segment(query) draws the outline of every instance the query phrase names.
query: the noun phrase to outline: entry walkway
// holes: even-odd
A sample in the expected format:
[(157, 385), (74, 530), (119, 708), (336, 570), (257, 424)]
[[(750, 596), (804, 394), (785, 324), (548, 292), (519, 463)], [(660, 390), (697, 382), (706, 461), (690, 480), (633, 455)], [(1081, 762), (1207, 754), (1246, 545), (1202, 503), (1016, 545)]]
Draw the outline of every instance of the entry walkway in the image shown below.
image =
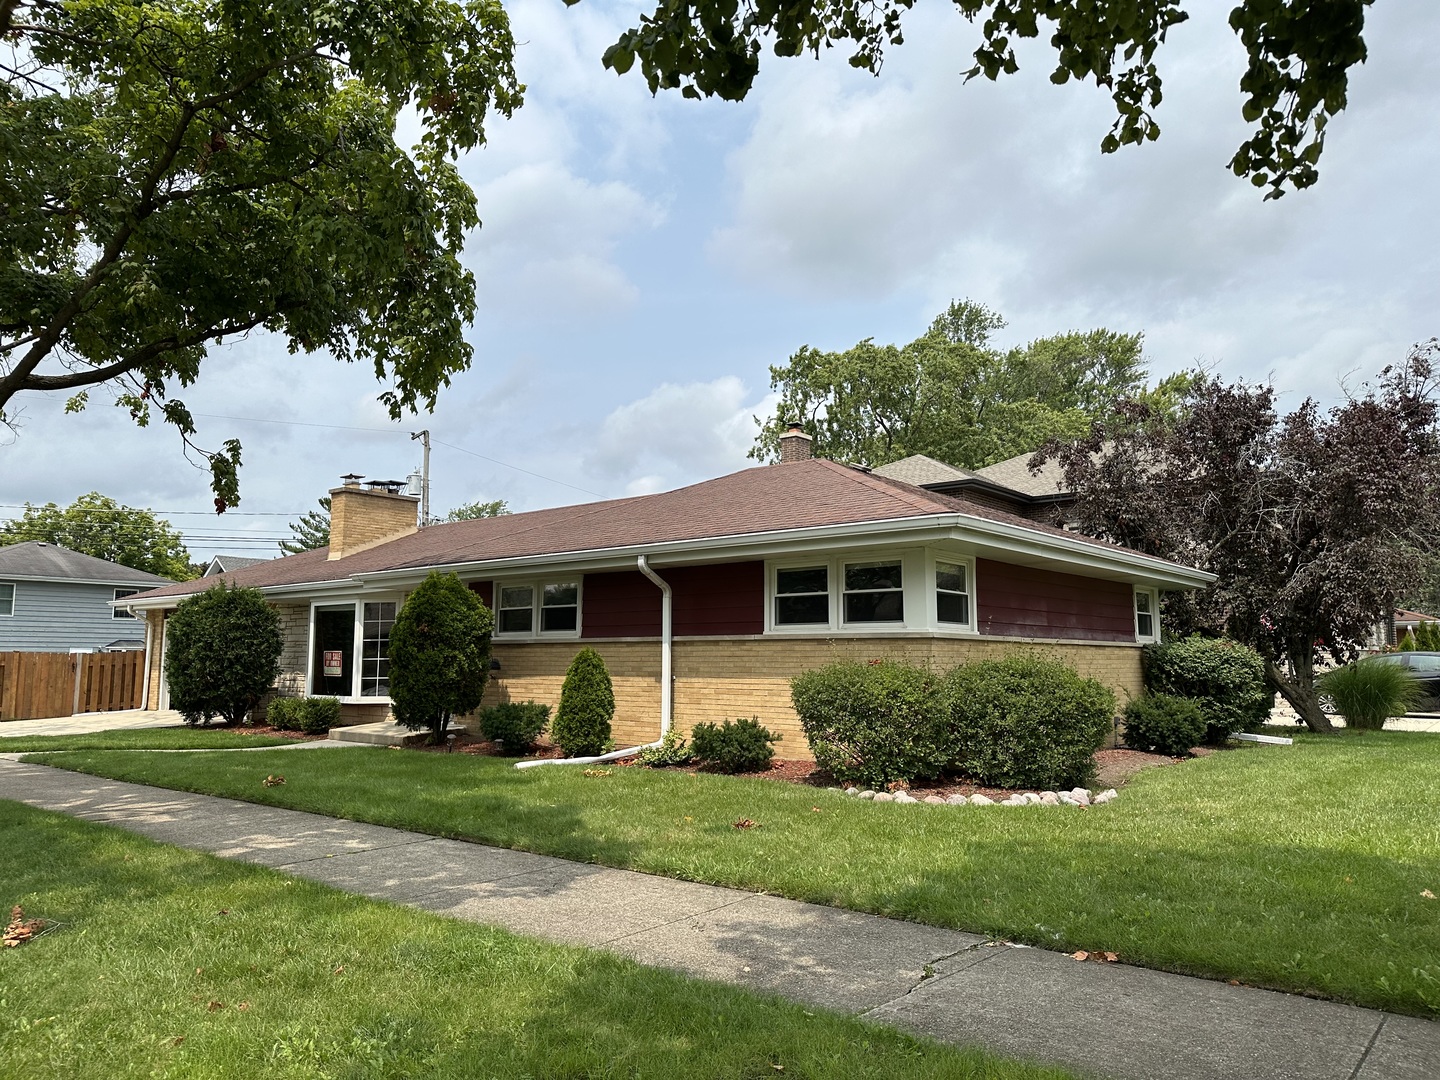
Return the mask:
[(77, 714), (73, 716), (0, 722), (0, 737), (73, 735), (104, 731), (184, 726), (183, 716), (175, 710), (135, 710)]
[(1433, 1080), (1440, 1072), (1440, 1024), (1327, 1002), (1115, 964), (1081, 963), (1061, 954), (985, 941), (982, 937), (810, 904), (229, 800), (95, 778), (40, 766), (0, 760), (0, 797), (117, 826), (160, 841), (262, 865), (366, 896), (565, 943), (609, 949), (634, 960), (846, 1012), (947, 1042), (967, 1044), (1125, 1080)]

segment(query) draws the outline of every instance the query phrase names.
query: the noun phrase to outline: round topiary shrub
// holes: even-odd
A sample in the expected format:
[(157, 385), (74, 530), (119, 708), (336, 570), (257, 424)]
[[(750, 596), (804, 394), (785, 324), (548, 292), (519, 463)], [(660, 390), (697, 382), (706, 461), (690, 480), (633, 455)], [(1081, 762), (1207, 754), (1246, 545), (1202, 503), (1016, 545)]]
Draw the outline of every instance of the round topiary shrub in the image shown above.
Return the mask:
[(1262, 723), (1268, 718), (1274, 702), (1274, 693), (1267, 688), (1263, 660), (1253, 649), (1229, 639), (1211, 639), (1196, 635), (1184, 639), (1146, 646), (1141, 653), (1145, 684), (1149, 692), (1189, 698), (1198, 703), (1206, 723), (1205, 742), (1222, 746), (1230, 735)]
[(324, 735), (339, 722), (341, 711), (341, 704), (338, 698), (331, 696), (319, 696), (301, 699), (298, 717), (298, 729), (305, 735)]
[(492, 621), (490, 610), (454, 574), (431, 573), (402, 605), (390, 634), (389, 690), (395, 721), (412, 730), (429, 730), (431, 743), (440, 743), (451, 718), (473, 712), (479, 706), (489, 674)]
[(863, 783), (874, 787), (936, 775), (948, 761), (946, 716), (938, 692), (940, 680), (930, 671), (891, 661), (871, 663), (837, 662), (798, 675), (791, 682), (792, 702), (818, 766), (841, 782)]
[(568, 757), (594, 756), (602, 753), (611, 740), (611, 727), (615, 706), (612, 682), (602, 656), (592, 648), (586, 647), (576, 654), (569, 667), (562, 686), (560, 701), (551, 728), (551, 738)]
[(955, 668), (944, 681), (955, 767), (982, 783), (1007, 788), (1067, 788), (1087, 783), (1093, 772), (1093, 756), (1111, 730), (1115, 709), (1114, 693), (1098, 681), (1082, 677), (1062, 662), (1037, 656), (1016, 656), (976, 662)]
[(182, 601), (166, 623), (165, 665), (171, 706), (182, 714), (187, 724), (209, 723), (217, 715), (229, 726), (237, 725), (256, 707), (281, 673), (278, 662), (284, 645), (278, 617), (257, 589), (227, 588), (222, 582)]
[(727, 773), (758, 772), (769, 768), (774, 754), (773, 744), (782, 738), (760, 724), (758, 717), (726, 721), (719, 725), (712, 723), (700, 723), (693, 729), (691, 743), (693, 755), (705, 769), (716, 772)]
[(1130, 701), (1124, 709), (1124, 737), (1127, 747), (1176, 757), (1188, 754), (1191, 748), (1200, 744), (1206, 732), (1205, 720), (1199, 704), (1189, 699), (1165, 694), (1148, 694)]
[(483, 737), (499, 744), (505, 754), (519, 757), (530, 753), (549, 722), (550, 706), (532, 701), (521, 702), (504, 702), (480, 712), (477, 720)]
[(304, 699), (291, 697), (277, 697), (270, 701), (267, 707), (266, 718), (269, 725), (276, 730), (289, 731), (299, 731), (301, 727), (301, 713)]

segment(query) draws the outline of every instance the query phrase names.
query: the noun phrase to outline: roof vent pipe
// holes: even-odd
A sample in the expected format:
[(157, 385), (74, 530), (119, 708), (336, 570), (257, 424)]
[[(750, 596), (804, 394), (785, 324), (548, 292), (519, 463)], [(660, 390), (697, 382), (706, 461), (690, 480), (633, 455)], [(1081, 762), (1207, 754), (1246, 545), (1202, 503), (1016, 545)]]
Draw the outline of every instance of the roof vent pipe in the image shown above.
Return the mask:
[(805, 432), (801, 423), (792, 421), (787, 426), (786, 432), (779, 437), (780, 463), (786, 463), (812, 459), (812, 437)]
[(660, 746), (671, 728), (673, 704), (672, 656), (673, 652), (673, 596), (671, 587), (649, 565), (645, 555), (637, 557), (637, 566), (640, 572), (661, 589), (661, 711), (660, 738), (650, 743), (611, 752), (603, 755), (560, 759), (537, 759), (517, 762), (514, 768), (521, 769), (545, 765), (592, 764), (633, 756), (643, 750)]

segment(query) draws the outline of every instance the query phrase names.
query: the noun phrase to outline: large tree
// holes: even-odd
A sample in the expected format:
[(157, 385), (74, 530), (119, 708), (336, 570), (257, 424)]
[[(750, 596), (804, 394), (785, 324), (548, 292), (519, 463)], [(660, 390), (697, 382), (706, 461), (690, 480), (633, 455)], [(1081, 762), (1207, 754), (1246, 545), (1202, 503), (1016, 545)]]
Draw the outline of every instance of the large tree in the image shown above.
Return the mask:
[(453, 522), (486, 518), (491, 518), (510, 514), (507, 501), (503, 499), (496, 500), (478, 500), (463, 504), (450, 510), (443, 521)]
[(297, 521), (289, 523), (293, 539), (278, 541), (282, 554), (289, 555), (328, 546), (330, 539), (330, 521), (331, 499), (328, 495), (317, 500), (320, 510), (307, 512)]
[[(762, 46), (769, 45), (777, 56), (793, 56), (851, 44), (850, 65), (879, 74), (886, 47), (902, 43), (902, 20), (916, 0), (767, 0), (737, 4), (732, 0), (657, 0), (656, 7), (604, 53), (603, 63), (622, 75), (638, 61), (651, 90), (679, 87), (685, 96), (743, 100), (758, 74)], [(1238, 0), (1228, 19), (1250, 61), (1240, 81), (1243, 117), (1252, 129), (1229, 163), (1232, 170), (1277, 198), (1289, 186), (1299, 189), (1315, 183), (1328, 121), (1346, 107), (1350, 69), (1367, 59), (1363, 30), (1369, 0)], [(1017, 43), (1047, 33), (1056, 58), (1051, 81), (1089, 80), (1111, 92), (1118, 118), (1100, 143), (1103, 153), (1158, 138), (1160, 129), (1153, 114), (1163, 94), (1156, 56), (1170, 29), (1189, 18), (1187, 6), (1215, 19), (1223, 9), (1180, 0), (952, 0), (959, 14), (979, 26), (980, 39), (965, 77), (995, 79), (1018, 70)]]
[[(14, 422), (18, 394), (72, 391), (70, 409), (84, 407), (87, 388), (106, 385), (142, 426), (155, 410), (189, 441), (195, 433), (191, 414), (170, 392), (197, 381), (209, 344), (262, 328), (282, 336), (292, 351), (319, 351), (372, 366), (391, 416), (434, 403), (437, 391), (472, 360), (461, 330), (474, 314), (474, 281), (459, 259), (466, 232), (478, 224), (475, 200), (451, 159), (483, 141), (483, 122), (490, 108), (507, 115), (521, 103), (508, 20), (498, 0), (322, 0), (318, 4), (251, 0), (0, 0), (0, 34), (9, 46), (0, 66), (0, 422)], [(239, 443), (229, 440), (207, 456), (218, 510), (238, 501)], [(408, 108), (421, 135), (417, 145), (406, 149), (396, 142), (396, 117)]]
[(778, 456), (778, 441), (788, 422), (801, 421), (814, 438), (813, 449), (817, 455), (874, 466), (919, 452), (961, 467), (978, 467), (1033, 450), (1049, 439), (1081, 437), (1114, 400), (1143, 392), (1145, 381), (1141, 336), (1102, 330), (1066, 333), (1007, 350), (994, 347), (990, 337), (1006, 323), (987, 307), (967, 300), (952, 303), (919, 338), (904, 346), (878, 345), (868, 339), (843, 352), (825, 352), (804, 346), (784, 365), (771, 368), (771, 388), (780, 394), (775, 413), (764, 422), (750, 456), (765, 460)]
[(1166, 618), (1173, 629), (1224, 633), (1258, 650), (1265, 662), (1267, 679), (1315, 732), (1332, 728), (1313, 687), (1317, 659), (1350, 660), (1397, 601), (1423, 586), (1426, 570), (1440, 550), (1440, 398), (1434, 367), (1440, 346), (1433, 340), (1328, 411), (1309, 398), (1282, 417), (1273, 387), (1197, 379), (1185, 395), (1180, 417), (1162, 423), (1145, 404), (1135, 403), (1116, 418), (1096, 424), (1086, 440), (1048, 448), (1032, 464), (1056, 454), (1076, 495), (1077, 526), (1084, 532), (1212, 571), (1219, 581), (1197, 595), (1167, 597)]
[(122, 505), (112, 498), (91, 491), (63, 508), (52, 502), (39, 506), (27, 503), (21, 516), (0, 525), (0, 545), (44, 540), (91, 556), (179, 581), (187, 580), (197, 575), (180, 533), (151, 511)]

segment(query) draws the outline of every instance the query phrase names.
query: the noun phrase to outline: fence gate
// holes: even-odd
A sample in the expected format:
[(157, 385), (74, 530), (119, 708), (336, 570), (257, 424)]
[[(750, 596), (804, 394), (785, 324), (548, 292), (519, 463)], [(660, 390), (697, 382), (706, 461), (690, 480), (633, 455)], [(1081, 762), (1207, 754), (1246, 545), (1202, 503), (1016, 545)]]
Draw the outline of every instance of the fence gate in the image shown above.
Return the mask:
[(68, 716), (77, 713), (111, 711), (140, 708), (145, 652), (134, 650), (114, 653), (84, 653), (0, 652), (0, 721)]

